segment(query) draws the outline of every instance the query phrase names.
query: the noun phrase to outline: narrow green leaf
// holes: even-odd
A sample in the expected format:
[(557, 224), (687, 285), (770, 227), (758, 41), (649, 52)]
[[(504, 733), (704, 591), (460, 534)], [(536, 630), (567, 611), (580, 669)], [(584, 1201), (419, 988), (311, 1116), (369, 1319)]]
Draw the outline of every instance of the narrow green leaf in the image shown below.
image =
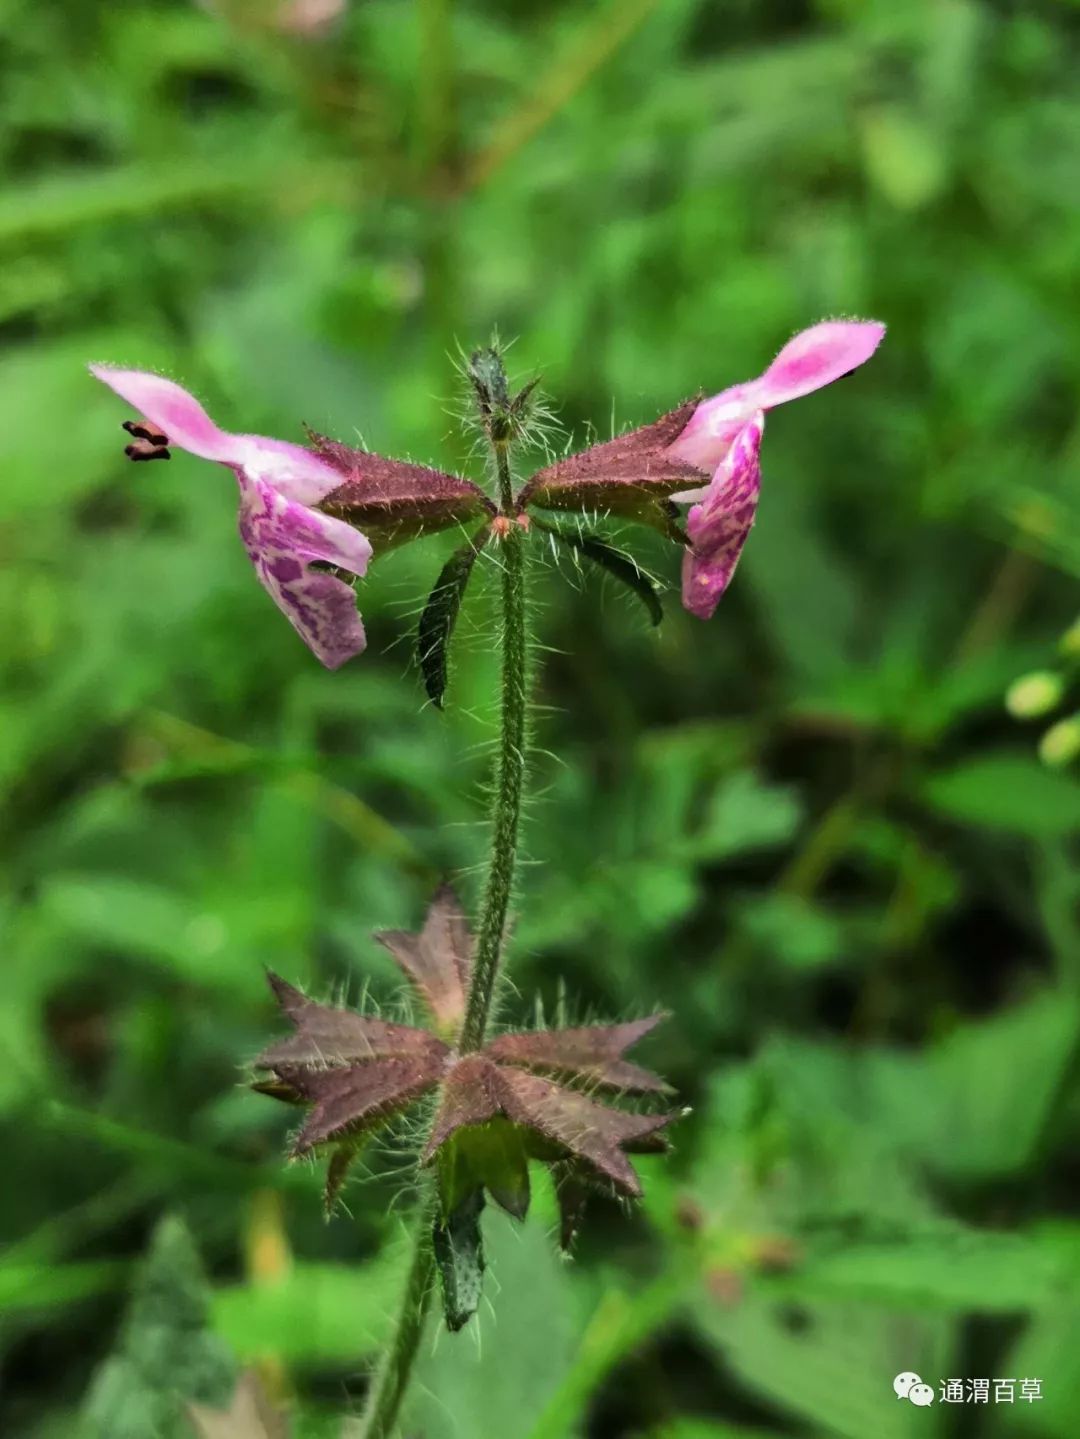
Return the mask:
[(599, 536), (566, 530), (538, 521), (533, 517), (533, 524), (594, 563), (627, 587), (642, 601), (654, 626), (659, 626), (663, 617), (662, 603), (655, 586), (648, 576), (631, 557), (620, 551)]
[(486, 528), (454, 552), (442, 569), (420, 618), (417, 635), (418, 656), (427, 694), (436, 707), (442, 708), (448, 677), (448, 654), (449, 644), (472, 569), (487, 532)]

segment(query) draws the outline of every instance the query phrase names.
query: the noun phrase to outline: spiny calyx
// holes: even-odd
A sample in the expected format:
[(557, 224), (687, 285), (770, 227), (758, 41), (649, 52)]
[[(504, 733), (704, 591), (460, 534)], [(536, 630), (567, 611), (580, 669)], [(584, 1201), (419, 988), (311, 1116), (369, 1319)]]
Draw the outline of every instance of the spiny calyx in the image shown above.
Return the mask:
[(434, 1099), (434, 1119), (419, 1163), (435, 1168), (442, 1204), (435, 1249), (452, 1267), (443, 1273), (448, 1322), (459, 1328), (476, 1306), (460, 1297), (474, 1292), (454, 1267), (463, 1253), (482, 1270), (478, 1220), (485, 1194), (515, 1218), (523, 1218), (529, 1205), (529, 1158), (551, 1165), (562, 1205), (564, 1245), (572, 1238), (584, 1188), (596, 1188), (629, 1198), (640, 1196), (640, 1183), (627, 1155), (664, 1148), (663, 1131), (673, 1114), (632, 1112), (611, 1106), (601, 1095), (668, 1093), (661, 1079), (623, 1056), (665, 1016), (655, 1015), (626, 1023), (502, 1033), (474, 1053), (462, 1054), (457, 1047), (470, 978), (473, 938), (454, 892), (446, 885), (435, 896), (419, 934), (395, 931), (375, 935), (397, 960), (429, 1015), (431, 1028), (398, 1023), (311, 1000), (278, 976), (269, 975), (270, 987), (294, 1032), (265, 1049), (254, 1063), (267, 1076), (255, 1085), (261, 1092), (309, 1108), (291, 1148), (296, 1157), (327, 1148), (331, 1153), (326, 1202), (331, 1205), (351, 1160), (366, 1137), (426, 1095)]

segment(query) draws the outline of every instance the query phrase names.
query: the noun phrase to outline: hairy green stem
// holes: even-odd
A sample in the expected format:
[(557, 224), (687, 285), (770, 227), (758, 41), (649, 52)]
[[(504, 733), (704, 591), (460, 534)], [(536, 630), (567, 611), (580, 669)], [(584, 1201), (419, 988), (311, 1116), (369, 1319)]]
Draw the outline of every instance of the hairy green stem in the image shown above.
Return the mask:
[[(525, 531), (511, 519), (500, 545), (502, 604), (502, 662), (500, 728), (491, 819), (491, 852), (485, 896), (479, 928), (465, 1018), (460, 1039), (461, 1052), (475, 1051), (483, 1044), (496, 987), (515, 872), (526, 761), (527, 684), (527, 647), (525, 603)], [(502, 510), (508, 518), (513, 506), (512, 483), (505, 445), (494, 446)]]
[[(499, 747), (496, 763), (489, 873), (460, 1045), (463, 1053), (482, 1046), (493, 1001), (515, 869), (524, 779), (527, 696), (525, 598), (525, 531), (512, 520), (500, 543), (503, 647)], [(437, 1219), (437, 1196), (433, 1186), (418, 1212), (410, 1267), (394, 1331), (373, 1383), (359, 1439), (390, 1439), (411, 1375), (433, 1289), (435, 1263), (431, 1232)], [(503, 513), (512, 511), (512, 482), (505, 445), (494, 446)]]
[(412, 1255), (403, 1293), (393, 1332), (372, 1384), (359, 1433), (360, 1439), (390, 1439), (411, 1376), (434, 1286), (434, 1258), (432, 1231), (437, 1205), (436, 1189), (431, 1185), (427, 1196), (418, 1208), (412, 1243)]
[[(491, 817), (491, 851), (486, 889), (459, 1049), (465, 1053), (482, 1046), (496, 988), (515, 870), (525, 772), (527, 705), (527, 648), (525, 606), (525, 531), (515, 520), (507, 434), (495, 434), (493, 425), (490, 429), (503, 524), (500, 531), (502, 664), (499, 736)], [(439, 1218), (437, 1191), (432, 1183), (417, 1215), (411, 1262), (395, 1328), (374, 1379), (360, 1431), (360, 1439), (390, 1439), (411, 1375), (433, 1289), (435, 1270), (433, 1229)], [(474, 357), (484, 394), (506, 418), (505, 374), (498, 355), (490, 350)]]

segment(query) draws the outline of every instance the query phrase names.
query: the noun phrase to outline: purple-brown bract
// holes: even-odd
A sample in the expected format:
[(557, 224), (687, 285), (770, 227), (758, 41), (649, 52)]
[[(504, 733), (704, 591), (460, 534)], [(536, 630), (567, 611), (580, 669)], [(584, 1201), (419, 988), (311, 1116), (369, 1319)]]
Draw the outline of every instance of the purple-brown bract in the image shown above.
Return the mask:
[[(462, 1162), (476, 1190), (484, 1186), (503, 1207), (520, 1218), (528, 1201), (527, 1157), (543, 1159), (574, 1179), (576, 1187), (581, 1181), (604, 1182), (628, 1198), (640, 1195), (640, 1185), (626, 1153), (663, 1147), (661, 1132), (673, 1115), (622, 1111), (592, 1095), (601, 1090), (630, 1094), (664, 1094), (668, 1088), (651, 1072), (625, 1060), (623, 1054), (656, 1026), (662, 1014), (621, 1024), (502, 1034), (474, 1053), (462, 1055), (455, 1044), (464, 1013), (473, 944), (463, 912), (446, 885), (435, 896), (420, 935), (393, 932), (377, 935), (399, 962), (440, 1031), (400, 1024), (314, 1002), (277, 976), (269, 976), (273, 992), (295, 1032), (264, 1050), (255, 1065), (274, 1076), (256, 1086), (265, 1093), (310, 1107), (292, 1148), (295, 1155), (334, 1145), (327, 1195), (332, 1199), (358, 1140), (428, 1093), (436, 1095), (436, 1115), (420, 1162), (429, 1163), (463, 1131), (498, 1127), (499, 1172), (483, 1167), (491, 1158), (465, 1144), (455, 1168), (454, 1185), (462, 1184)], [(505, 1154), (514, 1151), (517, 1184), (506, 1184)]]

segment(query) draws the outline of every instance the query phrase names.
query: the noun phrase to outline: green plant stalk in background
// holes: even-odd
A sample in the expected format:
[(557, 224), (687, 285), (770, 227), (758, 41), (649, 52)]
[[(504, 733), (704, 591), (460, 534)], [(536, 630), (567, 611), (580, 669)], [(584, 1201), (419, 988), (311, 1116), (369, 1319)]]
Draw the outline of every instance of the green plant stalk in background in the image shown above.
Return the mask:
[[(516, 520), (509, 454), (512, 431), (505, 375), (498, 352), (489, 350), (474, 358), (490, 368), (489, 390), (495, 406), (483, 415), (496, 473), (503, 527), (499, 529), (501, 668), (499, 723), (491, 815), (491, 844), (486, 886), (459, 1048), (462, 1053), (478, 1050), (484, 1042), (498, 978), (516, 866), (525, 775), (527, 718), (526, 531)], [(419, 1207), (411, 1257), (395, 1328), (375, 1375), (361, 1431), (362, 1439), (386, 1439), (392, 1432), (408, 1386), (434, 1289), (435, 1265), (432, 1231), (440, 1210), (436, 1184), (429, 1184)]]

